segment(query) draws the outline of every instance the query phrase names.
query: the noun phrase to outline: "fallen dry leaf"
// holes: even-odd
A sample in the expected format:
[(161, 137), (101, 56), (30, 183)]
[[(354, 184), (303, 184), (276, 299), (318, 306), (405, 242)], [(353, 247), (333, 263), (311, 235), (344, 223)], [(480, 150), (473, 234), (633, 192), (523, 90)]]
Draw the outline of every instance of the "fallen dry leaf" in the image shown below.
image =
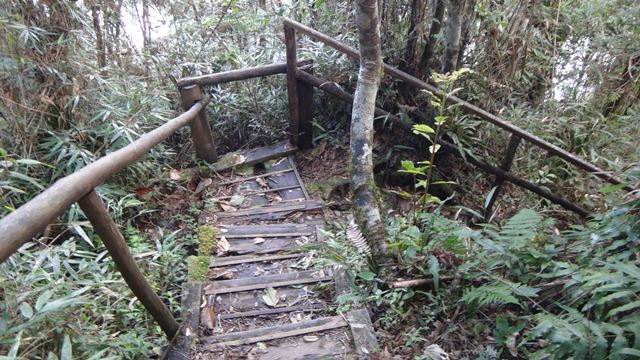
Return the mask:
[(257, 237), (255, 238), (253, 243), (256, 244), (260, 244), (265, 242), (265, 239), (261, 237)]
[(205, 178), (198, 184), (195, 191), (194, 190), (194, 195), (196, 195), (203, 191), (209, 186), (212, 184), (213, 180), (210, 178)]
[(230, 243), (227, 241), (226, 237), (222, 236), (217, 242), (217, 255), (220, 256), (224, 255), (225, 253), (229, 251), (230, 247)]
[(226, 280), (233, 279), (235, 275), (234, 274), (233, 272), (227, 269), (218, 268), (214, 268), (209, 271), (209, 279), (216, 280)]
[(264, 188), (268, 188), (269, 186), (267, 182), (264, 178), (258, 177), (260, 178), (256, 178), (256, 182)]
[(209, 330), (213, 330), (215, 328), (216, 316), (214, 311), (209, 305), (205, 305), (202, 309), (201, 311), (200, 318), (200, 322), (203, 326), (204, 327)]
[(219, 202), (218, 201), (218, 205), (222, 208), (223, 211), (235, 211), (236, 209), (236, 208), (232, 206), (225, 202), (221, 202), (223, 201)]
[(319, 340), (319, 337), (315, 335), (306, 335), (308, 336), (303, 336), (304, 341), (307, 342), (315, 342)]

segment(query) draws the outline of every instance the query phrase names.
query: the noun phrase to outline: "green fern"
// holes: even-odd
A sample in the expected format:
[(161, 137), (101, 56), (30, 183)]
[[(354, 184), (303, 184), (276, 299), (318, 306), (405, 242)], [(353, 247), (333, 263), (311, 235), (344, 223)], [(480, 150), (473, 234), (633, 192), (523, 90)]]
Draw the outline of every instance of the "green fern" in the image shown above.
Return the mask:
[(497, 240), (504, 243), (509, 243), (513, 246), (525, 246), (529, 245), (529, 242), (535, 239), (538, 235), (540, 227), (543, 222), (544, 218), (539, 214), (533, 210), (529, 209), (522, 209), (507, 221), (502, 227), (501, 231), (497, 234), (496, 239)]
[(480, 307), (492, 304), (513, 304), (520, 305), (520, 304), (511, 287), (505, 284), (497, 283), (499, 284), (486, 285), (466, 290), (462, 296), (461, 301), (472, 307)]

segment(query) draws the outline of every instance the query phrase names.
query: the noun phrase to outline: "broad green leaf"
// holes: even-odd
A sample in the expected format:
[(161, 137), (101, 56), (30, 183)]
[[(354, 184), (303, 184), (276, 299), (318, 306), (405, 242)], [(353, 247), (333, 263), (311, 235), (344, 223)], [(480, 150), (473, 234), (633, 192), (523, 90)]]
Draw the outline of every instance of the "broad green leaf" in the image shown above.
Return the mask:
[(628, 185), (624, 183), (621, 184), (618, 184), (606, 186), (597, 190), (601, 193), (606, 194), (615, 192), (622, 189)]
[(31, 305), (26, 302), (22, 302), (19, 307), (21, 313), (26, 319), (30, 319), (33, 315), (33, 310), (31, 306)]
[(358, 275), (361, 278), (367, 281), (372, 281), (375, 277), (375, 273), (368, 271), (362, 271), (364, 272), (359, 272)]
[(435, 256), (431, 255), (430, 255), (428, 259), (429, 270), (433, 278), (434, 283), (434, 287), (436, 291), (439, 289), (439, 269), (440, 269), (438, 260)]
[(613, 309), (608, 312), (607, 314), (607, 318), (609, 318), (618, 314), (624, 312), (640, 307), (640, 300), (639, 300), (621, 306)]
[(22, 330), (18, 332), (18, 333), (14, 339), (14, 343), (9, 351), (8, 356), (9, 359), (13, 359), (17, 358), (17, 357), (21, 342), (21, 339), (23, 332)]
[(422, 134), (430, 134), (435, 133), (435, 130), (429, 126), (425, 124), (415, 124), (413, 127), (413, 131), (414, 133), (419, 135)]
[(64, 337), (60, 355), (60, 360), (71, 360), (73, 359), (72, 352), (72, 345), (70, 340), (69, 335), (65, 334)]
[(35, 305), (35, 309), (36, 311), (40, 311), (44, 305), (48, 302), (51, 297), (53, 293), (53, 290), (49, 289), (41, 293), (39, 297), (37, 299)]

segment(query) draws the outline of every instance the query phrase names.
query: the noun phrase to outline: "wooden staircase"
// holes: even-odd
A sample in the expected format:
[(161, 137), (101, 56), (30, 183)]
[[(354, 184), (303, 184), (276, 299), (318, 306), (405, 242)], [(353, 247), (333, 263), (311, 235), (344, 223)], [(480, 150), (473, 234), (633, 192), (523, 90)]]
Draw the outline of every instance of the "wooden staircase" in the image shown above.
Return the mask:
[[(347, 288), (342, 270), (317, 265), (316, 253), (323, 245), (323, 229), (322, 203), (310, 198), (299, 175), (292, 154), (297, 150), (286, 142), (272, 146), (226, 156), (211, 167), (221, 177), (210, 185), (216, 194), (207, 203), (217, 203), (219, 208), (203, 211), (199, 219), (200, 224), (211, 224), (221, 231), (217, 236), (218, 254), (212, 257), (209, 266), (209, 283), (184, 283), (183, 288), (182, 308), (183, 324), (179, 337), (167, 354), (167, 359), (349, 359), (366, 358), (378, 346), (367, 310), (361, 309), (342, 313), (338, 311), (334, 299)], [(220, 173), (234, 169), (230, 175), (222, 177)]]

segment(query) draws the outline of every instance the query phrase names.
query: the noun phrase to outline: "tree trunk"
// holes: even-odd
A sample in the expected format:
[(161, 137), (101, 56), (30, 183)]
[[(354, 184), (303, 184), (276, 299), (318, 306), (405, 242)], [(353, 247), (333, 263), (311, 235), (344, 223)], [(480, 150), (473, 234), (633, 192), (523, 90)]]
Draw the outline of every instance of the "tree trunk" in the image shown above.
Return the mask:
[(350, 171), (352, 190), (352, 199), (355, 211), (355, 217), (368, 240), (373, 252), (375, 259), (384, 259), (388, 257), (384, 227), (382, 220), (377, 198), (377, 190), (373, 175), (373, 124), (376, 98), (382, 71), (380, 29), (377, 0), (356, 0), (356, 18), (359, 34), (360, 67), (356, 89), (353, 102), (350, 141), (351, 156), (350, 163)]
[(422, 24), (424, 20), (424, 13), (425, 5), (424, 0), (412, 0), (411, 11), (409, 22), (409, 25), (407, 37), (404, 54), (404, 58), (400, 64), (400, 69), (411, 74), (414, 73), (417, 65), (416, 50), (418, 41), (423, 37)]
[(428, 39), (422, 54), (417, 72), (417, 76), (424, 79), (424, 75), (430, 73), (431, 63), (435, 50), (435, 46), (437, 41), (437, 35), (440, 33), (445, 9), (445, 0), (434, 0), (435, 3), (433, 19), (430, 29)]
[(475, 18), (475, 10), (476, 0), (466, 0), (464, 5), (463, 16), (464, 16), (463, 21), (461, 28), (461, 32), (460, 49), (458, 54), (457, 63), (457, 69), (462, 68), (464, 52), (469, 41), (470, 37), (470, 28)]
[(105, 48), (102, 29), (100, 23), (100, 13), (99, 15), (100, 7), (95, 5), (91, 7), (92, 16), (93, 20), (94, 30), (96, 34), (96, 48), (98, 68), (103, 69), (106, 65), (106, 57)]
[(462, 10), (463, 10), (464, 0), (449, 0), (449, 4), (447, 10), (447, 26), (445, 40), (445, 50), (442, 59), (441, 73), (448, 73), (453, 71), (457, 68), (457, 63), (460, 46)]

